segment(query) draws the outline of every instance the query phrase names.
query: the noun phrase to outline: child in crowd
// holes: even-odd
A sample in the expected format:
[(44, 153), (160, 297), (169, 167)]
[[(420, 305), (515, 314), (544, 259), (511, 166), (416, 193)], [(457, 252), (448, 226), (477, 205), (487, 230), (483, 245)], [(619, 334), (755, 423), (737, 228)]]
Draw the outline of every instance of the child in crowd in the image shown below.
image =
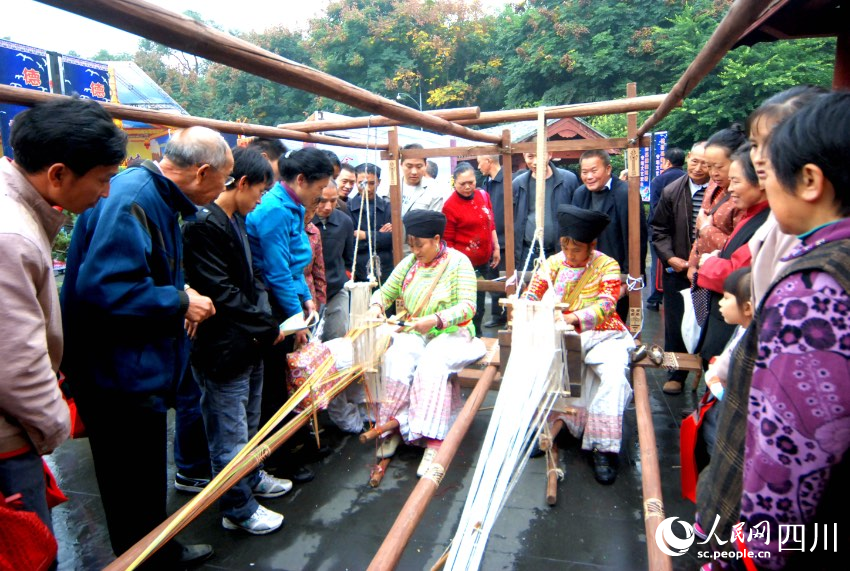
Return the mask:
[(713, 453), (717, 434), (717, 426), (732, 354), (752, 321), (754, 313), (751, 295), (751, 267), (744, 267), (734, 271), (725, 279), (723, 297), (719, 303), (721, 313), (726, 323), (736, 327), (722, 354), (712, 361), (705, 375), (707, 390), (697, 408), (682, 424), (680, 436), (680, 448), (682, 471), (682, 489), (684, 497), (695, 501), (697, 474), (700, 469), (705, 467)]

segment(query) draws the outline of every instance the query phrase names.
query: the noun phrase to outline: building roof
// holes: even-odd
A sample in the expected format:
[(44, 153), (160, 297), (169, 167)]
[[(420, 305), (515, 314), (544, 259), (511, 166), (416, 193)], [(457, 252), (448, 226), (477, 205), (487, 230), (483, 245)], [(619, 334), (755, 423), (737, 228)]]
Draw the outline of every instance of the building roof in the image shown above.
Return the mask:
[(850, 29), (850, 6), (837, 0), (775, 0), (764, 11), (761, 16), (741, 37), (735, 46), (751, 46), (757, 43), (788, 39), (835, 36)]

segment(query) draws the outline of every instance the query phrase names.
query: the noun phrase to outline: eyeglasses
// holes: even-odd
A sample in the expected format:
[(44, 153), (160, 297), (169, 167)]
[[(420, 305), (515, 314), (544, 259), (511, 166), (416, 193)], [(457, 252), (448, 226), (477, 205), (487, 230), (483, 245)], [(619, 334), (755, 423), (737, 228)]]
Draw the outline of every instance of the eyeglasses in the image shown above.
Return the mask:
[(235, 178), (232, 176), (228, 176), (224, 184), (225, 187), (229, 187), (233, 185), (235, 181)]

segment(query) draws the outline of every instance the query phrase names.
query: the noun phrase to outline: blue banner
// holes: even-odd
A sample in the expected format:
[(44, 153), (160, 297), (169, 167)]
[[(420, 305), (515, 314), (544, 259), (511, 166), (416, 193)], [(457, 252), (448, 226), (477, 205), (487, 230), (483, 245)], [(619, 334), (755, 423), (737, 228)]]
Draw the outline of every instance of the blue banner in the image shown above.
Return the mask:
[[(50, 80), (48, 70), (47, 52), (43, 50), (4, 40), (0, 40), (0, 84), (46, 92), (50, 91)], [(12, 156), (12, 150), (9, 144), (9, 137), (11, 126), (14, 116), (28, 107), (11, 104), (0, 104), (0, 137), (3, 143), (3, 155)]]
[(647, 202), (649, 201), (650, 189), (649, 190), (650, 180), (650, 147), (642, 147), (640, 150), (640, 164), (639, 168), (640, 176), (640, 190), (642, 201)]
[(666, 153), (668, 131), (661, 131), (653, 133), (653, 147), (654, 165), (652, 178), (654, 178), (661, 174), (662, 170), (661, 165), (661, 159), (663, 159)]
[(63, 81), (62, 92), (67, 95), (77, 93), (80, 97), (92, 99), (103, 102), (111, 101), (110, 81), (108, 68), (106, 64), (63, 55), (61, 56)]

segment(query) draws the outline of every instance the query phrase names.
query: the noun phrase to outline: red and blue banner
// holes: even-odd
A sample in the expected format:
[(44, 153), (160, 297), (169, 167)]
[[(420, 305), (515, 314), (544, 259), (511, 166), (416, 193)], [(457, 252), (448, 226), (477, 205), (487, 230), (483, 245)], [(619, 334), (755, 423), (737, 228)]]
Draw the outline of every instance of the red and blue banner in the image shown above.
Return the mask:
[[(0, 84), (27, 89), (49, 92), (51, 84), (50, 78), (47, 51), (4, 40), (0, 40)], [(12, 104), (0, 104), (0, 137), (3, 142), (3, 155), (11, 156), (12, 152), (9, 142), (9, 137), (11, 126), (14, 116), (28, 107)]]
[(75, 93), (84, 98), (92, 99), (103, 102), (111, 102), (111, 94), (109, 72), (106, 64), (65, 55), (61, 55), (61, 66), (63, 78), (62, 91), (65, 95), (71, 95)]

